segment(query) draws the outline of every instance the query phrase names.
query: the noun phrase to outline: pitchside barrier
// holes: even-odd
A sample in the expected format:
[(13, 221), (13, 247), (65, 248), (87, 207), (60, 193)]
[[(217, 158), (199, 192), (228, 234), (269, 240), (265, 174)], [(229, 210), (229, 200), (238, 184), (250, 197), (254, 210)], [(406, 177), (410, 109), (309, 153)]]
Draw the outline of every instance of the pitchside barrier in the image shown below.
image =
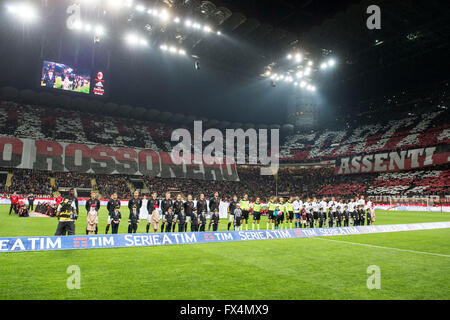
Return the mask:
[(273, 230), (204, 232), (169, 233), (135, 234), (93, 235), (60, 236), (28, 237), (20, 237), (0, 238), (0, 252), (14, 252), (81, 249), (116, 248), (123, 247), (143, 247), (167, 245), (225, 242), (282, 239), (315, 237), (347, 235), (392, 232), (434, 229), (450, 228), (450, 222), (435, 222), (431, 223), (402, 224), (394, 225), (366, 226), (311, 229), (291, 229)]

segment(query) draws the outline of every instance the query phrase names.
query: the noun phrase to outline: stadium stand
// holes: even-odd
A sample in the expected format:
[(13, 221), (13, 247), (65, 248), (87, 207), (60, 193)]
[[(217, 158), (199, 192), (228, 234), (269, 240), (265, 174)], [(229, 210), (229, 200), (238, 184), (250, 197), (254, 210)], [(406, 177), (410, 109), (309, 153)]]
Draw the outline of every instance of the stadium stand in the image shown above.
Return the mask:
[[(449, 96), (447, 91), (431, 98), (413, 99), (411, 104), (411, 98), (404, 97), (393, 107), (385, 109), (383, 115), (376, 112), (354, 115), (356, 119), (366, 119), (367, 121), (350, 121), (346, 129), (299, 132), (282, 137), (280, 149), (281, 163), (303, 164), (334, 160), (342, 157), (376, 152), (442, 145), (450, 143), (450, 123), (445, 105)], [(277, 177), (259, 175), (259, 167), (238, 166), (240, 182), (214, 181), (141, 177), (143, 191), (157, 191), (160, 195), (167, 191), (191, 193), (196, 197), (201, 193), (209, 195), (218, 189), (228, 199), (234, 194), (248, 193), (251, 198), (268, 196), (274, 194), (294, 194), (349, 197), (364, 193), (368, 195), (419, 195), (448, 193), (450, 169), (445, 165), (425, 169), (399, 172), (335, 175), (333, 167), (282, 167)], [(30, 105), (23, 102), (1, 101), (0, 106), (0, 135), (21, 138), (42, 139), (121, 147), (130, 147), (169, 152), (174, 144), (170, 139), (172, 130), (181, 127), (189, 129), (186, 125), (134, 119), (116, 116), (107, 116), (93, 113), (42, 106)], [(48, 196), (63, 187), (91, 188), (108, 197), (114, 190), (121, 198), (128, 197), (134, 185), (130, 183), (133, 176), (115, 175), (75, 174), (4, 168), (3, 172), (12, 174), (11, 185), (2, 184), (0, 192), (7, 193), (13, 190), (24, 195), (32, 193)], [(421, 109), (413, 113), (411, 107), (419, 108), (418, 103)]]

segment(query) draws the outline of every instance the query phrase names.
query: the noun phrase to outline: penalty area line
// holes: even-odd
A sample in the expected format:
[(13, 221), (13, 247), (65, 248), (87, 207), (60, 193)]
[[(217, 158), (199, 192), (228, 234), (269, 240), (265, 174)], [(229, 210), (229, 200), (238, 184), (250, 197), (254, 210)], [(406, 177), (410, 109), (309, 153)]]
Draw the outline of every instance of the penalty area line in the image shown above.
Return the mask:
[(434, 253), (422, 251), (417, 251), (413, 250), (405, 249), (390, 247), (381, 246), (368, 244), (352, 242), (349, 241), (337, 240), (322, 238), (312, 238), (312, 239), (329, 241), (334, 242), (343, 243), (362, 246), (371, 247), (373, 248), (386, 249), (397, 251), (401, 251), (406, 252), (420, 254), (430, 255), (443, 257), (450, 258), (450, 255)]

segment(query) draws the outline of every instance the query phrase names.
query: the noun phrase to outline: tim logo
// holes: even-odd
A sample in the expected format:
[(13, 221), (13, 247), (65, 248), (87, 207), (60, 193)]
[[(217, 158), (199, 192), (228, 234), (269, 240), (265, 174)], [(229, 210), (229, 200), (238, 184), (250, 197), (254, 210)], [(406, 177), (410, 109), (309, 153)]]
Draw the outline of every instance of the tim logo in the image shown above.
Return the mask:
[(213, 234), (211, 233), (205, 233), (204, 236), (204, 240), (207, 241), (215, 241), (215, 238)]
[(295, 229), (293, 230), (295, 235), (298, 237), (302, 237), (304, 236), (302, 231), (300, 230)]
[(73, 239), (74, 245), (74, 247), (78, 248), (81, 247), (87, 247), (87, 237), (77, 237)]

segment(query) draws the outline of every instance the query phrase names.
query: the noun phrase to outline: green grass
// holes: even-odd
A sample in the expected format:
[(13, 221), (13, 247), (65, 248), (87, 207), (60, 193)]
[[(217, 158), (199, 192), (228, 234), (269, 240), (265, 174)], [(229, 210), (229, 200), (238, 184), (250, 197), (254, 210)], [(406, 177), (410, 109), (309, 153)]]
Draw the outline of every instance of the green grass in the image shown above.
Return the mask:
[[(69, 90), (71, 91), (83, 93), (87, 93), (87, 95), (90, 91), (90, 82), (89, 84), (85, 84), (81, 87), (78, 87), (78, 88), (74, 90)], [(61, 77), (56, 77), (55, 79), (55, 83), (54, 88), (57, 89), (64, 90), (62, 84)], [(41, 86), (44, 86), (44, 82), (42, 80), (41, 82)]]
[[(332, 299), (450, 299), (450, 257), (356, 245), (343, 242), (324, 241), (317, 238), (296, 239), (200, 244), (172, 246), (35, 252), (13, 253), (0, 253), (0, 299)], [(450, 255), (450, 229), (428, 230), (333, 237), (323, 237), (329, 239), (446, 255)], [(8, 206), (0, 206), (0, 236), (53, 235), (58, 222), (53, 218), (20, 218), (7, 215)], [(389, 224), (444, 221), (450, 221), (450, 213), (395, 212), (377, 211), (377, 224)], [(66, 286), (67, 275), (66, 270), (69, 265), (79, 265), (81, 272), (81, 290), (69, 290)], [(378, 265), (381, 271), (381, 290), (369, 290), (365, 284), (369, 275), (366, 271), (369, 265)], [(77, 234), (84, 234), (86, 211), (82, 210), (76, 226)], [(103, 233), (106, 223), (106, 209), (101, 209), (99, 232)], [(226, 230), (226, 220), (221, 220), (220, 230)], [(126, 232), (126, 223), (122, 223), (119, 232)], [(141, 223), (138, 232), (145, 232), (145, 223)], [(265, 219), (261, 227), (265, 229)]]

